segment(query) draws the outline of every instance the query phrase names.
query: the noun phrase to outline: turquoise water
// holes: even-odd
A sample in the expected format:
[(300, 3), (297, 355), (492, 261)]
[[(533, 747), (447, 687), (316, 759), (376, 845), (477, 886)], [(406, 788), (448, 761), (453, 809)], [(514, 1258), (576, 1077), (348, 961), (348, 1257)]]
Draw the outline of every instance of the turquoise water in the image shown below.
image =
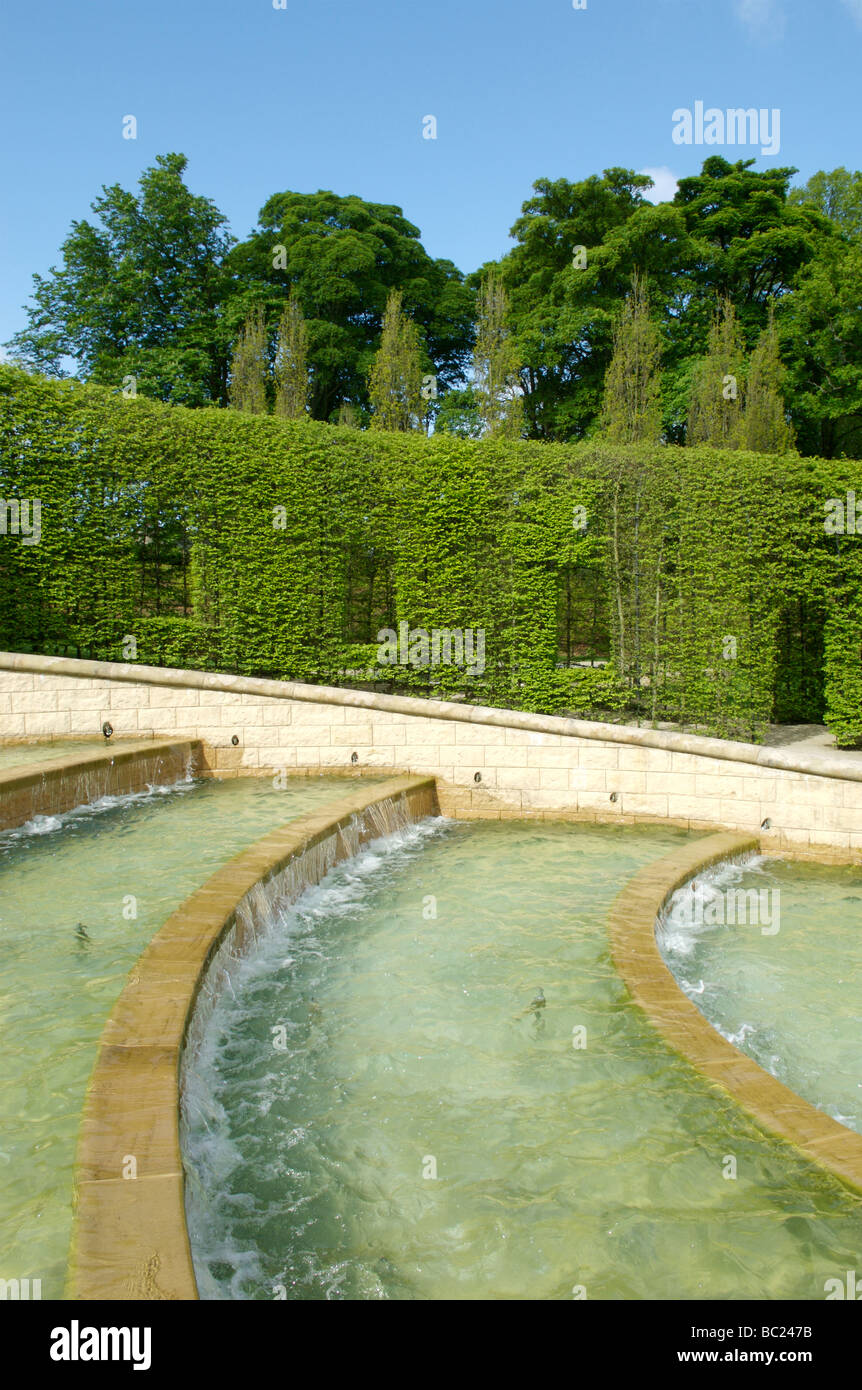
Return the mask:
[[(695, 894), (688, 885), (675, 897), (658, 932), (659, 949), (684, 991), (723, 1035), (797, 1093), (845, 1125), (862, 1133), (862, 873), (857, 867), (834, 867), (752, 857), (744, 866), (724, 865), (698, 878)], [(729, 892), (757, 895), (734, 900), (732, 912)]]
[(610, 958), (604, 915), (621, 885), (641, 867), (686, 841), (670, 828), (431, 822), (373, 844), (280, 915), (224, 991), (187, 1066), (184, 1104), (188, 1223), (201, 1295), (213, 1299), (682, 1299), (823, 1299), (825, 1281), (858, 1266), (861, 1202), (795, 1151), (762, 1133), (723, 1093), (709, 1087), (664, 1044), (628, 996)]
[(298, 778), (277, 792), (268, 780), (246, 779), (177, 784), (137, 795), (102, 799), (96, 805), (57, 817), (42, 817), (25, 828), (0, 834), (0, 1172), (0, 1278), (41, 1278), (43, 1298), (62, 1297), (71, 1224), (72, 1177), (80, 1114), (102, 1027), (133, 963), (170, 913), (226, 860), (276, 826), (357, 788), (354, 779)]

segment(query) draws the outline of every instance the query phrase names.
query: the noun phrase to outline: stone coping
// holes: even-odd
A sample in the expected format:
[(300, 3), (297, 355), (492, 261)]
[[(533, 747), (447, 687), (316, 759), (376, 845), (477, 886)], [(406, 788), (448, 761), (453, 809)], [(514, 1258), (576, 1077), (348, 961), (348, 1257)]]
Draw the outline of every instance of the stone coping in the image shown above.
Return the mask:
[[(198, 1298), (185, 1215), (184, 1176), (180, 1139), (180, 1072), (185, 1039), (209, 965), (248, 894), (316, 844), (350, 825), (351, 819), (377, 803), (401, 796), (436, 806), (436, 783), (432, 777), (397, 777), (347, 796), (273, 831), (226, 863), (170, 916), (138, 960), (105, 1025), (85, 1100), (75, 1170), (76, 1197), (68, 1285), (70, 1298), (94, 1300), (193, 1300)], [(340, 837), (335, 859), (345, 858), (349, 849)], [(374, 838), (370, 828), (362, 838)]]
[(125, 742), (112, 746), (106, 743), (104, 748), (41, 762), (17, 764), (6, 770), (0, 770), (0, 830), (12, 829), (39, 814), (61, 814), (81, 804), (79, 780), (104, 773), (104, 788), (101, 794), (124, 794), (145, 789), (147, 774), (160, 759), (178, 768), (189, 765), (196, 775), (202, 770), (202, 744), (196, 739), (158, 738)]
[(857, 1192), (862, 1192), (862, 1135), (848, 1129), (800, 1097), (725, 1039), (683, 992), (659, 952), (655, 930), (658, 917), (672, 894), (694, 875), (723, 860), (761, 848), (756, 837), (725, 832), (708, 835), (645, 867), (625, 886), (610, 909), (608, 921), (613, 960), (632, 996), (665, 1040), (703, 1075), (724, 1089), (765, 1128), (784, 1138)]
[(743, 742), (661, 730), (535, 714), (467, 704), (225, 674), (19, 653), (0, 652), (0, 670), (85, 679), (147, 684), (354, 707), (403, 716), (457, 721), (658, 749), (822, 777), (862, 781), (862, 759), (842, 755), (840, 751), (824, 755), (801, 753)]

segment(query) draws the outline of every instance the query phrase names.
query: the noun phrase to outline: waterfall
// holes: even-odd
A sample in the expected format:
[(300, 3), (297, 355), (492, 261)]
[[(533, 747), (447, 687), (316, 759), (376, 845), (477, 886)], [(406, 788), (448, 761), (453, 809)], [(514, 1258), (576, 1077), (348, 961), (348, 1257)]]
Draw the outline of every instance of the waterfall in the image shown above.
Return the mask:
[(193, 1067), (216, 1003), (224, 990), (232, 990), (232, 976), (236, 967), (246, 953), (256, 945), (263, 931), (310, 887), (316, 886), (339, 862), (355, 856), (365, 843), (403, 830), (428, 816), (439, 815), (434, 785), (428, 784), (376, 801), (334, 825), (332, 831), (304, 848), (277, 871), (256, 883), (243, 897), (237, 906), (233, 919), (212, 956), (201, 979), (187, 1026), (180, 1067), (180, 1094), (184, 1094), (184, 1078), (187, 1068)]
[(121, 748), (41, 765), (37, 768), (24, 764), (0, 775), (0, 831), (15, 828), (42, 816), (57, 816), (98, 801), (107, 796), (118, 797), (143, 792), (154, 786), (193, 780), (200, 765), (200, 745), (186, 740), (169, 745), (158, 744), (154, 747)]

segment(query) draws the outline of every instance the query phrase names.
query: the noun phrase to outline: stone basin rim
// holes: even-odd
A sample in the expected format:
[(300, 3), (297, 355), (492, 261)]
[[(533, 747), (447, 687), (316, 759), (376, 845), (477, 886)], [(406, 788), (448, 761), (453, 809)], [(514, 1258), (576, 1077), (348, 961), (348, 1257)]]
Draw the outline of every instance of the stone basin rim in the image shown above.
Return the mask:
[[(434, 777), (401, 775), (362, 789), (272, 830), (220, 867), (172, 913), (139, 957), (104, 1026), (84, 1102), (75, 1167), (75, 1204), (67, 1289), (72, 1300), (198, 1300), (198, 1294), (185, 1215), (184, 1194), (185, 1173), (180, 1142), (181, 1072), (186, 1038), (209, 966), (249, 895), (321, 841), (349, 827), (356, 817), (380, 802), (399, 800), (422, 814), (439, 814)], [(135, 1159), (135, 1177), (124, 1179), (120, 1171), (128, 1158)], [(343, 839), (336, 847), (336, 861), (347, 857)]]
[(862, 1193), (862, 1136), (838, 1122), (785, 1085), (723, 1037), (682, 990), (659, 951), (655, 932), (662, 912), (673, 894), (695, 875), (718, 864), (762, 849), (758, 836), (727, 832), (703, 836), (641, 869), (622, 889), (609, 910), (607, 922), (614, 963), (632, 997), (667, 1043), (704, 1078), (721, 1088), (760, 1125), (796, 1148), (858, 1195)]

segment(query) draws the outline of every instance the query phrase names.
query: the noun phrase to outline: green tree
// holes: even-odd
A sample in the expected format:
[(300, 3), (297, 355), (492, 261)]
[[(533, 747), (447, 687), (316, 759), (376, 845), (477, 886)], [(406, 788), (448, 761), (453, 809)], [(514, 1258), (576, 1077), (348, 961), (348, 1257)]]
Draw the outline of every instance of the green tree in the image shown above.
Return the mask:
[(793, 292), (780, 303), (777, 315), (784, 359), (788, 368), (788, 396), (801, 452), (828, 457), (862, 457), (862, 245), (835, 237), (821, 247), (818, 257), (804, 269)]
[(786, 371), (781, 360), (773, 306), (770, 306), (768, 325), (761, 335), (748, 365), (745, 399), (741, 425), (741, 447), (754, 452), (783, 454), (791, 451), (794, 446), (794, 432), (788, 421), (783, 390)]
[[(615, 167), (576, 184), (564, 179), (539, 179), (510, 232), (517, 244), (498, 266), (511, 303), (510, 326), (523, 368), (521, 380), (527, 434), (536, 439), (565, 439), (582, 437), (592, 426), (600, 410), (604, 377), (611, 355), (614, 317), (634, 267), (630, 264), (616, 276), (613, 290), (597, 289), (596, 250), (643, 206), (643, 193), (652, 185), (649, 177)], [(469, 279), (476, 286), (490, 266)]]
[(421, 244), (419, 229), (407, 220), (400, 208), (324, 191), (312, 194), (288, 192), (273, 195), (261, 210), (256, 231), (230, 253), (230, 267), (239, 285), (266, 306), (268, 328), (275, 333), (286, 295), (292, 292), (303, 312), (308, 332), (308, 361), (311, 374), (310, 414), (317, 419), (335, 418), (341, 403), (352, 403), (361, 411), (368, 406), (368, 373), (379, 346), (387, 300), (392, 288), (402, 291), (404, 308), (419, 329), (441, 392), (461, 384), (471, 348), (474, 294), (450, 260), (433, 260)]
[(661, 366), (662, 348), (659, 330), (650, 317), (649, 300), (643, 278), (635, 273), (614, 334), (614, 353), (606, 375), (602, 417), (603, 432), (610, 443), (660, 442), (662, 427), (661, 390)]
[(732, 164), (717, 155), (706, 160), (699, 175), (681, 179), (674, 200), (701, 249), (702, 258), (694, 277), (699, 302), (709, 319), (715, 296), (732, 302), (744, 331), (760, 333), (766, 326), (770, 302), (793, 287), (800, 269), (815, 257), (820, 239), (831, 231), (827, 220), (812, 206), (793, 206), (788, 199), (789, 182), (796, 170), (789, 167), (756, 172), (750, 159)]
[(229, 285), (223, 263), (232, 241), (224, 218), (210, 199), (191, 194), (184, 181), (187, 159), (182, 154), (166, 154), (142, 174), (137, 195), (112, 184), (91, 204), (97, 222), (75, 221), (62, 247), (62, 263), (46, 276), (34, 275), (33, 304), (26, 309), (30, 323), (8, 344), (15, 358), (36, 369), (56, 376), (66, 375), (69, 357), (80, 375), (100, 383), (120, 386), (126, 376), (134, 376), (139, 393), (168, 401), (195, 406), (225, 400), (229, 341), (219, 310)]
[(706, 355), (694, 365), (688, 418), (687, 441), (689, 445), (706, 444), (727, 448), (741, 448), (743, 437), (742, 417), (744, 388), (745, 349), (741, 328), (732, 302), (726, 298), (719, 302), (709, 332)]
[(465, 438), (479, 438), (484, 430), (478, 402), (472, 386), (461, 389), (454, 389), (446, 393), (440, 400), (434, 415), (434, 433), (449, 434)]
[(492, 267), (482, 279), (477, 300), (476, 339), (473, 360), (473, 392), (486, 435), (516, 438), (521, 434), (523, 411), (518, 379), (520, 359), (509, 325), (509, 301), (499, 272)]
[(425, 403), (422, 396), (423, 375), (420, 338), (417, 327), (403, 311), (401, 291), (391, 290), (388, 298), (379, 348), (369, 373), (369, 397), (373, 412), (371, 428), (392, 431), (404, 431), (419, 428), (425, 415)]
[(232, 355), (229, 391), (230, 403), (234, 409), (256, 414), (266, 413), (267, 353), (267, 335), (264, 314), (260, 307), (249, 313), (239, 335)]
[(862, 235), (862, 171), (850, 172), (842, 166), (830, 172), (820, 171), (815, 174), (802, 187), (791, 189), (787, 200), (793, 207), (811, 206), (832, 221), (845, 236), (859, 239)]
[(705, 356), (716, 297), (733, 303), (748, 350), (766, 327), (770, 303), (791, 291), (835, 229), (814, 205), (798, 206), (787, 197), (793, 168), (756, 171), (751, 160), (733, 164), (718, 156), (705, 160), (700, 174), (682, 180), (672, 204), (651, 205), (646, 198), (652, 181), (630, 170), (615, 168), (580, 182), (539, 180), (512, 231), (517, 246), (499, 264), (512, 305), (511, 324), (521, 356), (525, 414), (531, 438), (574, 439), (590, 434), (598, 423), (619, 308), (635, 273), (649, 280), (653, 312), (663, 341), (663, 434), (668, 440), (681, 442), (686, 436), (688, 405), (696, 363)]
[(302, 418), (306, 415), (309, 390), (308, 361), (308, 331), (298, 302), (291, 295), (283, 311), (278, 330), (274, 369), (275, 391), (275, 413), (286, 418)]
[(631, 216), (608, 232), (600, 245), (591, 252), (588, 270), (576, 278), (575, 284), (589, 322), (594, 364), (584, 369), (584, 402), (600, 409), (604, 378), (613, 350), (613, 333), (619, 317), (619, 308), (635, 275), (650, 283), (651, 312), (661, 335), (663, 354), (664, 437), (679, 442), (684, 436), (685, 407), (679, 405), (679, 377), (686, 378), (687, 364), (704, 350), (705, 334), (701, 335), (692, 307), (696, 302), (696, 269), (705, 254), (702, 244), (688, 229), (682, 210), (672, 204), (642, 202)]
[(681, 180), (672, 206), (681, 216), (690, 239), (679, 284), (682, 294), (666, 301), (665, 428), (669, 441), (682, 442), (687, 436), (687, 406), (696, 364), (705, 354), (717, 297), (732, 302), (748, 349), (752, 348), (767, 324), (769, 305), (793, 288), (803, 268), (817, 255), (820, 244), (832, 234), (829, 223), (816, 209), (791, 206), (788, 193), (792, 167), (755, 171), (752, 160), (731, 163), (718, 155), (706, 159), (699, 174)]

